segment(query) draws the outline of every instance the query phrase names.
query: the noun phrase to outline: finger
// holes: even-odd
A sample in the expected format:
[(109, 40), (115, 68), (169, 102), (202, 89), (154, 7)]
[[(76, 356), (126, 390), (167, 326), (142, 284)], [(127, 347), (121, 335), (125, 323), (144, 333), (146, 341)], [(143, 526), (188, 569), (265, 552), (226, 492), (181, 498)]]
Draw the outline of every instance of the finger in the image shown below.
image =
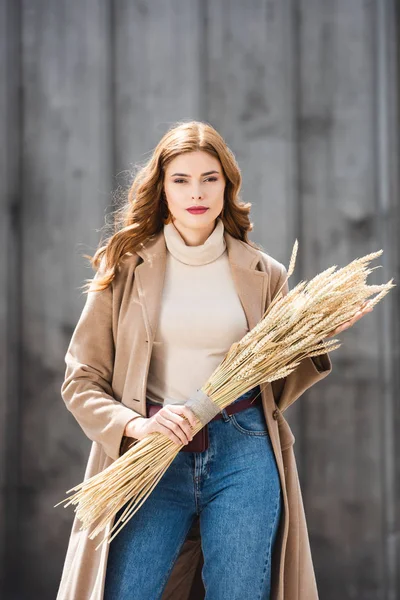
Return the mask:
[(184, 405), (167, 405), (172, 411), (178, 413), (176, 414), (180, 414), (188, 419), (193, 428), (200, 424), (200, 421), (193, 412), (190, 408)]
[(188, 439), (192, 438), (193, 436), (190, 422), (186, 418), (182, 413), (182, 408), (178, 411), (169, 410), (169, 406), (167, 404), (166, 409), (162, 414), (166, 418), (176, 423), (181, 427)]
[(354, 314), (351, 320), (352, 321), (354, 321), (354, 319), (357, 319), (361, 317), (362, 315), (362, 310), (361, 312), (360, 310), (355, 313)]
[(333, 331), (331, 335), (333, 336), (338, 334), (341, 330), (342, 328), (341, 326), (337, 326), (334, 331)]
[[(158, 419), (157, 420), (167, 427), (180, 439), (182, 444), (186, 444), (192, 436), (191, 433), (188, 436), (186, 432), (174, 418), (181, 419), (184, 423), (184, 420), (178, 415), (173, 414), (175, 413), (170, 413), (166, 415), (160, 411), (157, 414)], [(171, 414), (173, 418), (169, 418)]]
[(351, 327), (363, 316), (363, 315), (364, 314), (359, 312), (355, 314), (352, 319), (346, 322), (340, 326), (341, 331), (342, 331)]
[(196, 427), (197, 426), (201, 423), (197, 416), (195, 415), (191, 409), (186, 406), (182, 406), (182, 412), (181, 414), (188, 419), (192, 426), (192, 427)]
[(366, 314), (372, 312), (373, 308), (373, 306), (370, 306), (368, 303), (368, 306), (366, 306), (355, 314), (358, 316), (359, 314), (359, 318), (360, 318)]
[(189, 441), (193, 440), (193, 435), (190, 422), (181, 414), (170, 411), (165, 417), (178, 425), (182, 430)]
[(343, 324), (336, 329), (334, 335), (336, 335), (341, 332), (345, 330), (349, 327), (349, 324), (347, 323), (345, 324)]
[(158, 421), (155, 422), (156, 430), (157, 431), (159, 431), (165, 435), (175, 443), (175, 444), (182, 445), (182, 443), (181, 439), (177, 436), (167, 427)]
[(367, 301), (362, 305), (362, 309), (364, 310), (368, 310), (369, 311), (373, 309), (372, 302), (373, 301)]
[(353, 318), (353, 324), (357, 321), (361, 319), (364, 315), (366, 313), (361, 313), (357, 315)]
[(330, 332), (326, 337), (331, 337), (335, 336), (338, 332), (338, 328), (336, 328)]

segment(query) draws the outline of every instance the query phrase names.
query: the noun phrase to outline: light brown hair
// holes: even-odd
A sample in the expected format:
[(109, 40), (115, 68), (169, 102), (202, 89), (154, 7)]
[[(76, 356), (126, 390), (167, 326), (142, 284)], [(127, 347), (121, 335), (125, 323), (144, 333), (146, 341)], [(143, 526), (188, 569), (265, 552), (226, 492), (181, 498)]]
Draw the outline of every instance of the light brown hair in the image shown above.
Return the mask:
[(242, 202), (239, 195), (242, 181), (241, 173), (233, 152), (229, 149), (221, 135), (206, 121), (177, 121), (162, 137), (153, 152), (151, 157), (138, 171), (120, 207), (111, 213), (113, 231), (98, 248), (93, 256), (83, 255), (90, 260), (93, 268), (98, 269), (101, 265), (101, 274), (97, 273), (96, 279), (87, 279), (84, 287), (89, 288), (84, 291), (97, 291), (107, 288), (115, 276), (118, 263), (127, 252), (133, 253), (162, 230), (164, 225), (168, 220), (168, 209), (163, 192), (165, 170), (170, 161), (180, 154), (200, 150), (208, 152), (219, 160), (225, 176), (224, 204), (221, 216), (225, 230), (233, 236), (256, 248), (262, 248), (247, 238), (253, 227), (249, 217), (251, 203)]

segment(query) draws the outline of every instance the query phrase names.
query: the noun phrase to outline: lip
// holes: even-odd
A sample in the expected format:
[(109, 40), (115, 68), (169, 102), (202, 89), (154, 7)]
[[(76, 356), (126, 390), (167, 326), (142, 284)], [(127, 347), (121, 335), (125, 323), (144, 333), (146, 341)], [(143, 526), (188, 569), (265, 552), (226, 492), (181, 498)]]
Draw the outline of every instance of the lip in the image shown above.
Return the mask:
[(186, 210), (192, 214), (202, 214), (208, 210), (208, 207), (191, 207)]

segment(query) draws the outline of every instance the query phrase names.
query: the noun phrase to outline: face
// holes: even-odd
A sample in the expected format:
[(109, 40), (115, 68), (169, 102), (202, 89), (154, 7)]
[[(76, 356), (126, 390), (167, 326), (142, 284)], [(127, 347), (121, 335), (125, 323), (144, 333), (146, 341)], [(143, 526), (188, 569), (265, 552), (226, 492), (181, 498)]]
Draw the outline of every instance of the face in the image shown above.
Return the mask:
[[(184, 153), (174, 158), (167, 166), (164, 181), (164, 189), (168, 206), (171, 213), (174, 226), (182, 233), (192, 237), (199, 236), (205, 240), (215, 227), (215, 221), (222, 211), (224, 200), (225, 179), (219, 160), (205, 151), (193, 151), (195, 152)], [(192, 207), (202, 207), (208, 209), (204, 211), (188, 211)]]

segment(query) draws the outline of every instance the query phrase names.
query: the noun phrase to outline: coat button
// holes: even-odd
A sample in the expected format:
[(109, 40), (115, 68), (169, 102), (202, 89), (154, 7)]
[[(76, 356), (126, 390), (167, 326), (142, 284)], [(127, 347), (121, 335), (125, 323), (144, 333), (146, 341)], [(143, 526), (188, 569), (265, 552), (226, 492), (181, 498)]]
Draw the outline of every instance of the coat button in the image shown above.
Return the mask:
[(276, 409), (274, 410), (272, 415), (274, 420), (277, 420), (279, 415), (279, 411), (280, 410)]

